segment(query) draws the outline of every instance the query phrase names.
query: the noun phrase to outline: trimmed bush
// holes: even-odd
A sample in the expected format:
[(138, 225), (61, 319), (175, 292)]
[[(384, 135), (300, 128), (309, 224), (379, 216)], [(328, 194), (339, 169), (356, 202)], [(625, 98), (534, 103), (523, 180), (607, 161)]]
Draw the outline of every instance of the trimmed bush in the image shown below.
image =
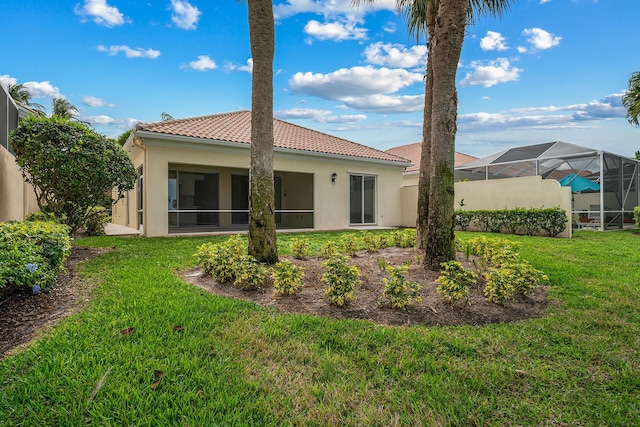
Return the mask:
[(298, 292), (303, 286), (304, 269), (291, 263), (290, 261), (286, 260), (275, 264), (275, 267), (271, 274), (273, 281), (274, 293), (281, 295), (292, 295)]
[(557, 207), (555, 208), (521, 208), (498, 210), (456, 210), (456, 226), (464, 231), (473, 228), (486, 232), (493, 232), (497, 233), (504, 232), (515, 234), (538, 235), (546, 235), (554, 238), (566, 229), (568, 219), (565, 211)]
[(349, 257), (342, 255), (333, 255), (326, 261), (322, 265), (327, 269), (321, 280), (327, 284), (324, 291), (325, 296), (328, 298), (330, 304), (340, 307), (347, 305), (351, 301), (355, 299), (354, 289), (359, 283), (359, 279), (360, 273), (359, 269), (355, 266), (348, 264)]
[(449, 261), (441, 264), (442, 267), (441, 274), (435, 281), (439, 284), (436, 291), (443, 296), (444, 301), (454, 306), (456, 302), (464, 298), (466, 299), (465, 305), (468, 304), (469, 291), (469, 286), (477, 281), (477, 275), (473, 272), (464, 268), (460, 262), (456, 261)]
[(413, 304), (421, 302), (421, 298), (418, 294), (422, 286), (418, 283), (410, 282), (404, 279), (409, 270), (409, 266), (389, 266), (385, 268), (390, 277), (383, 279), (384, 284), (384, 288), (382, 296), (383, 301), (385, 300), (389, 302), (392, 308), (405, 310)]
[(206, 243), (199, 246), (195, 255), (198, 259), (198, 264), (202, 267), (204, 272), (211, 275), (221, 283), (233, 283), (235, 280), (235, 263), (236, 259), (242, 256), (246, 249), (242, 238), (238, 235), (233, 235), (224, 242), (216, 244)]
[(359, 249), (359, 245), (357, 237), (353, 234), (346, 234), (340, 237), (340, 245), (342, 249), (342, 253), (346, 255), (351, 257), (355, 256)]
[(235, 258), (232, 263), (233, 277), (233, 286), (241, 289), (254, 288), (260, 287), (264, 282), (268, 274), (267, 268), (263, 265), (257, 262), (255, 258), (250, 255), (244, 254)]
[(291, 252), (293, 257), (299, 259), (305, 259), (309, 256), (310, 252), (310, 242), (308, 238), (304, 237), (298, 238), (292, 238), (289, 245)]
[(335, 242), (331, 241), (328, 241), (321, 247), (320, 252), (321, 256), (325, 258), (329, 258), (333, 256), (338, 254), (338, 248)]

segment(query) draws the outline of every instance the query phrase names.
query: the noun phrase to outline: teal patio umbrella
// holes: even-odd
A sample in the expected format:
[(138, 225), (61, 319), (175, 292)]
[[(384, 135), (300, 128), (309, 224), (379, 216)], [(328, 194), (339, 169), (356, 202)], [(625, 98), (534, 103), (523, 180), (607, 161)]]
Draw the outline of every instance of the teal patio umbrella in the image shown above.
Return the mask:
[(563, 178), (558, 182), (563, 186), (570, 186), (572, 193), (593, 192), (600, 190), (600, 185), (581, 176), (572, 173)]

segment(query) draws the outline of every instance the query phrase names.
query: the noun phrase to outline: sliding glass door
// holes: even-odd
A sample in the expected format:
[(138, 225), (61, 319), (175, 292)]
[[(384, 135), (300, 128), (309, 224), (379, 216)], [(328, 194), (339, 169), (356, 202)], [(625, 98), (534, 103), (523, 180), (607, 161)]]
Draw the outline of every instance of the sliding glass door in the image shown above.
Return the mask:
[(376, 224), (376, 214), (375, 210), (376, 204), (376, 177), (368, 175), (350, 175), (350, 224)]

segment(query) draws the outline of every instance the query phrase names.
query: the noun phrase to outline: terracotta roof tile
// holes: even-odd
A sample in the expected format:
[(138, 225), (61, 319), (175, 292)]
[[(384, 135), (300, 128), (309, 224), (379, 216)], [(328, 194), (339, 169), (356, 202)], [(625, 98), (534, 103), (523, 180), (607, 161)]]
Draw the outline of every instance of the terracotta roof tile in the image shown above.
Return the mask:
[[(160, 133), (162, 134), (191, 137), (211, 140), (249, 144), (251, 139), (251, 111), (238, 111), (233, 112), (143, 124), (137, 125), (136, 130)], [(323, 133), (280, 120), (274, 118), (274, 146), (280, 148), (328, 154), (397, 162), (407, 162), (407, 160), (396, 155)]]
[[(413, 165), (409, 167), (405, 168), (405, 172), (419, 171), (421, 150), (421, 142), (414, 143), (400, 146), (386, 150), (387, 153), (391, 154), (410, 160)], [(454, 167), (457, 167), (476, 159), (476, 157), (455, 151)]]

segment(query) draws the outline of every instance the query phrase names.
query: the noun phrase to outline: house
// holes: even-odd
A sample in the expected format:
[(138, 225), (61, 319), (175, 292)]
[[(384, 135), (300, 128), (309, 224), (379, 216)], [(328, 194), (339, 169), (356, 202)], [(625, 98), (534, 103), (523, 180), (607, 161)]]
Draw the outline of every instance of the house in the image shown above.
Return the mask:
[[(387, 153), (399, 156), (410, 160), (411, 164), (406, 167), (403, 173), (402, 188), (400, 188), (402, 204), (402, 211), (401, 226), (408, 227), (416, 227), (419, 173), (421, 156), (421, 142), (417, 142), (396, 147), (386, 150)], [(454, 166), (458, 167), (472, 161), (477, 160), (477, 157), (455, 151)]]
[[(135, 190), (113, 207), (113, 223), (140, 229), (147, 236), (239, 230), (247, 229), (249, 220), (249, 183), (251, 116), (250, 110), (233, 112), (138, 125), (124, 145), (140, 175)], [(401, 189), (403, 171), (411, 162), (398, 156), (280, 120), (274, 119), (274, 174), (276, 221), (278, 229), (302, 229), (325, 230), (368, 227), (392, 227), (401, 225)]]
[(20, 119), (29, 115), (31, 111), (13, 100), (4, 87), (0, 84), (0, 222), (13, 220), (22, 221), (29, 213), (38, 210), (36, 196), (32, 186), (26, 183), (15, 160), (14, 154), (10, 142), (9, 133), (17, 127)]

